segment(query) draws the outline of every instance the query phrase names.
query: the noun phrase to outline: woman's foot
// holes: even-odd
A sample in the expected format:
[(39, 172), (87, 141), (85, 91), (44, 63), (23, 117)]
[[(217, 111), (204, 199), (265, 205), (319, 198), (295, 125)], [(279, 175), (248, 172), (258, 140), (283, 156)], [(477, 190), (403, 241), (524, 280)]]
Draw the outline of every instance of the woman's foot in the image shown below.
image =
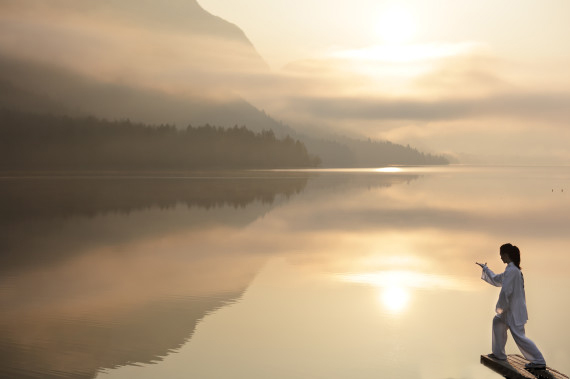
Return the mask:
[(492, 353), (487, 355), (489, 358), (498, 360), (502, 361), (506, 361), (508, 359), (504, 358), (500, 358), (498, 357)]
[(539, 364), (531, 362), (526, 364), (525, 363), (525, 368), (527, 369), (542, 370), (546, 369), (546, 365), (544, 364)]

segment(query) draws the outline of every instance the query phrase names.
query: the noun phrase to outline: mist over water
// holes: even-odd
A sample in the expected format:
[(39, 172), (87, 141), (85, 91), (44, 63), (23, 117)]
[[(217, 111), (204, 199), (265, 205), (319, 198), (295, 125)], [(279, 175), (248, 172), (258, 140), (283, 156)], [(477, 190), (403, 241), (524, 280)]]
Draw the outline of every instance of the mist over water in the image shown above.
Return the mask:
[[(190, 176), (0, 177), (0, 262), (0, 377), (135, 378), (308, 378), (375, 378), (379, 376), (406, 378), (492, 378), (496, 375), (478, 363), (480, 354), (490, 353), (491, 321), (498, 290), (483, 283), (475, 261), (486, 262), (496, 272), (503, 269), (497, 248), (507, 241), (520, 246), (529, 314), (527, 333), (543, 352), (549, 365), (566, 373), (570, 371), (569, 333), (563, 325), (570, 307), (568, 269), (570, 206), (570, 170), (566, 167), (452, 167), (365, 170), (320, 170), (199, 173)], [(506, 352), (519, 353), (510, 339)]]
[[(552, 367), (570, 373), (569, 331), (565, 327), (570, 304), (569, 248), (570, 118), (570, 46), (563, 37), (570, 34), (570, 1), (513, 2), (507, 1), (447, 2), (445, 8), (421, 1), (376, 1), (148, 0), (0, 0), (0, 378), (209, 378), (266, 379), (348, 378), (473, 379), (497, 377), (478, 362), (491, 348), (491, 323), (499, 290), (483, 283), (477, 262), (486, 262), (496, 273), (503, 270), (498, 247), (507, 242), (520, 246), (530, 320), (525, 329)], [(508, 353), (519, 352), (509, 341)]]

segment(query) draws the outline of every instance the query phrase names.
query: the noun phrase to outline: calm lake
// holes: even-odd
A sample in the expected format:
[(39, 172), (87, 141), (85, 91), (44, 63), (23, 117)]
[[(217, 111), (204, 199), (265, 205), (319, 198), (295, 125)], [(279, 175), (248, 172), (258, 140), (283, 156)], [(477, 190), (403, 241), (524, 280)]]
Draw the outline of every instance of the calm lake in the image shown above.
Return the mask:
[[(520, 247), (529, 314), (526, 334), (537, 343), (549, 365), (569, 375), (570, 360), (570, 171), (568, 167), (475, 167), (453, 166), (434, 168), (390, 168), (374, 170), (346, 170), (198, 173), (182, 176), (0, 177), (0, 378), (93, 378), (102, 379), (177, 378), (298, 379), (313, 378), (500, 378), (479, 363), (480, 355), (490, 353), (492, 316), (499, 289), (482, 282), (476, 261), (485, 262), (496, 272), (503, 272), (498, 246), (508, 241)], [(520, 353), (509, 334), (507, 353)]]

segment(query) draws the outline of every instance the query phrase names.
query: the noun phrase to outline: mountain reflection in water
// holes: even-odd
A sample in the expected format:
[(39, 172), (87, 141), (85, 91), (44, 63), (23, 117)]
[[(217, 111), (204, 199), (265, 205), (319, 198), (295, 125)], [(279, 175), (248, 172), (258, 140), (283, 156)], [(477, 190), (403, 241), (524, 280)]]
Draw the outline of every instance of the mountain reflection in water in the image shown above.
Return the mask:
[[(0, 252), (0, 265), (2, 271), (16, 265), (44, 264), (71, 255), (76, 255), (83, 246), (90, 247), (134, 240), (143, 236), (156, 235), (190, 227), (200, 227), (206, 224), (220, 224), (242, 226), (256, 219), (274, 205), (303, 190), (310, 176), (294, 175), (285, 176), (267, 175), (247, 176), (243, 173), (240, 175), (229, 175), (186, 177), (69, 177), (0, 178)], [(161, 213), (185, 208), (193, 212), (178, 212), (179, 218)], [(66, 234), (67, 228), (79, 227)]]
[(357, 180), (341, 176), (325, 184), (310, 182), (315, 173), (249, 173), (186, 177), (21, 177), (1, 178), (0, 197), (0, 377), (50, 377), (93, 378), (101, 369), (156, 362), (182, 346), (192, 335), (200, 320), (220, 307), (238, 301), (257, 273), (273, 253), (272, 249), (233, 245), (233, 237), (242, 233), (252, 223), (312, 186), (315, 191), (345, 191), (355, 187), (386, 187), (416, 179), (409, 175), (360, 176)]

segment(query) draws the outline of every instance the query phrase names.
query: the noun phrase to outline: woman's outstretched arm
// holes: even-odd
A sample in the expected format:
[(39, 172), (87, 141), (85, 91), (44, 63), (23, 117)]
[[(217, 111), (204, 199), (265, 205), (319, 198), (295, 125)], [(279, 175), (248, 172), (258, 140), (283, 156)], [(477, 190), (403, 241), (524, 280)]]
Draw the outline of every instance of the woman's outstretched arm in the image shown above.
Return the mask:
[(484, 264), (476, 262), (476, 264), (480, 266), (482, 269), (482, 274), (481, 279), (492, 285), (497, 287), (501, 287), (503, 282), (504, 273), (499, 274), (495, 274), (492, 270), (487, 267), (486, 263)]

